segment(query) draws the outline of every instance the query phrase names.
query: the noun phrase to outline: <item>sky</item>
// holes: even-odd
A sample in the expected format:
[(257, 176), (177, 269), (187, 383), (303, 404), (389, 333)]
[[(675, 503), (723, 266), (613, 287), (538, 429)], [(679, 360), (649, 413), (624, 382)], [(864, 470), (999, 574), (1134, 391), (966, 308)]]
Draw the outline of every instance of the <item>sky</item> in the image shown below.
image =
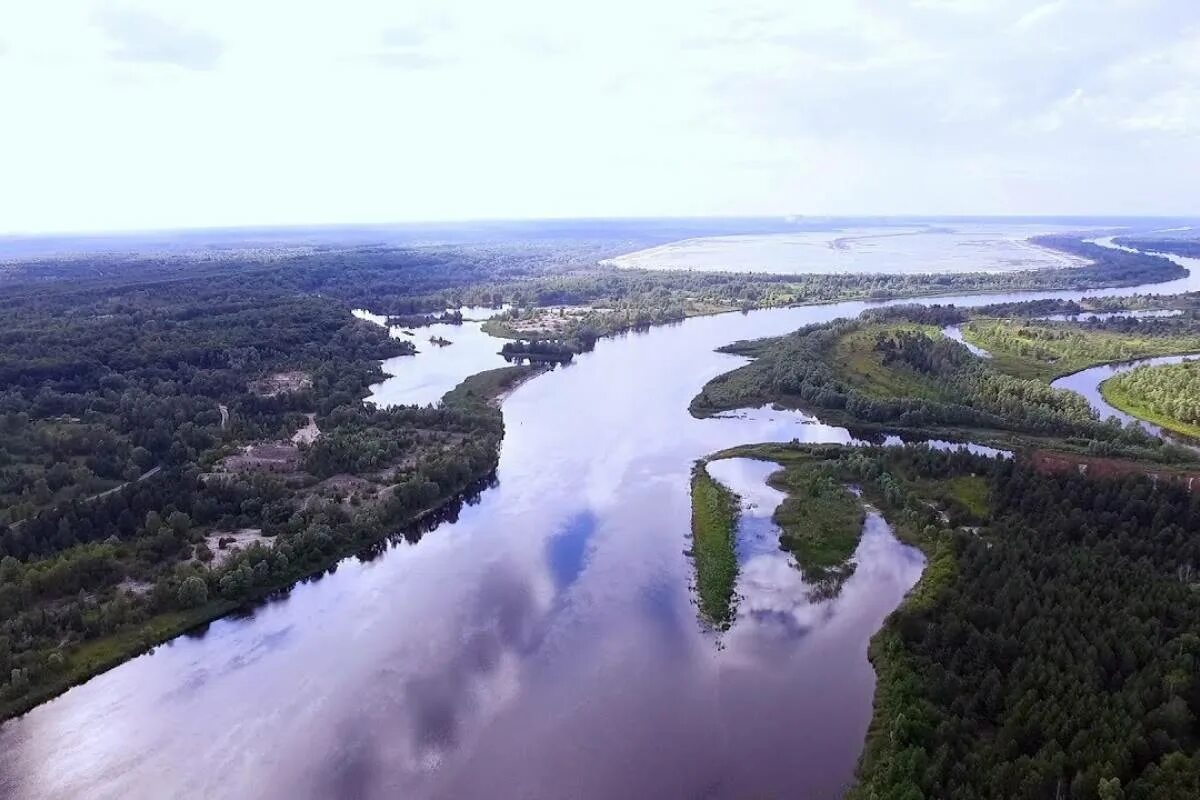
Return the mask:
[(267, 0), (39, 1), (0, 3), (0, 232), (101, 231), (184, 227), (549, 217), (894, 214), (1200, 214), (1200, 5), (1194, 0), (760, 0), (580, 0), (436, 0), (305, 2)]

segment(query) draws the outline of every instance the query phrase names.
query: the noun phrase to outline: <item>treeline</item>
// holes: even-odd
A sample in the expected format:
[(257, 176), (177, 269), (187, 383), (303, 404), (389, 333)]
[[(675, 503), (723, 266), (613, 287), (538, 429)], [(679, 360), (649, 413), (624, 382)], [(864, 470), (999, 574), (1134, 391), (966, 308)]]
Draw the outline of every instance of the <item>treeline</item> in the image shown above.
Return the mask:
[(1189, 273), (1186, 269), (1167, 258), (1140, 252), (1132, 252), (1104, 246), (1073, 236), (1059, 235), (1046, 235), (1031, 238), (1033, 243), (1083, 258), (1091, 263), (1086, 269), (1088, 273), (1082, 280), (1089, 281), (1112, 281), (1109, 285), (1128, 286), (1184, 278)]
[(415, 328), (438, 324), (460, 325), (463, 320), (462, 312), (456, 308), (438, 313), (420, 314), (399, 314), (387, 316), (387, 321), (389, 325), (405, 328)]
[[(305, 455), (307, 466), (320, 475), (404, 466), (377, 477), (381, 486), (376, 502), (362, 508), (314, 493), (300, 497), (288, 478), (263, 474), (207, 475), (193, 465), (172, 468), (153, 478), (96, 499), (57, 506), (17, 525), (0, 527), (0, 711), (7, 715), (105, 666), (87, 643), (122, 632), (156, 631), (163, 615), (182, 615), (180, 624), (201, 622), (267, 590), (277, 588), (372, 543), (401, 525), (471, 488), (495, 470), (503, 433), (502, 416), (479, 396), (459, 397), (440, 408), (364, 409), (359, 405), (339, 407), (322, 420), (330, 429)], [(205, 533), (258, 528), (265, 539), (229, 556), (219, 568), (210, 568), (214, 554)], [(114, 655), (127, 657), (155, 641), (136, 637)], [(165, 622), (164, 635), (180, 632)]]
[(1113, 241), (1117, 244), (1128, 247), (1153, 252), (1165, 252), (1191, 258), (1200, 258), (1200, 239), (1174, 239), (1142, 237), (1118, 237)]
[(897, 333), (877, 342), (876, 349), (891, 363), (899, 362), (926, 383), (937, 386), (942, 401), (920, 397), (871, 395), (857, 388), (833, 362), (833, 350), (840, 339), (862, 329), (866, 322), (854, 320), (812, 325), (782, 337), (734, 344), (721, 350), (754, 358), (754, 362), (710, 380), (691, 403), (691, 413), (701, 416), (733, 408), (750, 407), (779, 402), (811, 410), (836, 412), (851, 422), (929, 431), (953, 427), (987, 429), (1092, 439), (1092, 451), (1100, 454), (1128, 446), (1157, 451), (1165, 457), (1183, 457), (1135, 426), (1126, 428), (1111, 422), (1099, 422), (1084, 399), (1072, 393), (1052, 389), (1043, 382), (1004, 375), (973, 356), (959, 343), (918, 333)]
[[(995, 512), (981, 531), (927, 528), (926, 550), (933, 557), (923, 579), (872, 644), (872, 659), (879, 675), (876, 710), (852, 798), (978, 798), (1184, 800), (1200, 792), (1200, 593), (1196, 584), (1200, 559), (1200, 500), (1177, 484), (1140, 478), (1098, 479), (1072, 473), (1043, 474), (1023, 463), (995, 462), (988, 469)], [(896, 463), (901, 456), (885, 451), (861, 452), (852, 457), (874, 464), (875, 482), (903, 483), (903, 476), (943, 478), (959, 470)], [(924, 459), (934, 467), (943, 456), (931, 451)]]
[(1035, 243), (1087, 259), (1087, 266), (991, 273), (931, 274), (810, 274), (788, 275), (610, 269), (573, 270), (566, 273), (545, 275), (514, 283), (492, 282), (451, 291), (447, 296), (460, 304), (492, 304), (498, 296), (521, 307), (538, 306), (605, 304), (635, 301), (655, 305), (698, 303), (722, 307), (745, 308), (856, 299), (874, 299), (994, 291), (1097, 288), (1162, 282), (1186, 276), (1186, 270), (1168, 259), (1152, 255), (1127, 252), (1088, 243), (1077, 237), (1053, 236), (1034, 239)]
[[(304, 470), (322, 479), (339, 473), (358, 474), (371, 473), (402, 461), (412, 453), (428, 450), (431, 443), (438, 449), (481, 448), (484, 453), (496, 446), (502, 433), (502, 425), (498, 414), (480, 413), (479, 407), (452, 405), (384, 409), (356, 404), (339, 407), (323, 420), (330, 430), (304, 450)], [(474, 459), (459, 451), (457, 457), (467, 472), (473, 472)], [(444, 481), (453, 484), (460, 483), (465, 475), (456, 475)]]
[[(920, 324), (944, 326), (960, 324), (973, 317), (996, 318), (1019, 318), (1031, 320), (1053, 315), (1067, 315), (1080, 317), (1072, 324), (1089, 325), (1124, 330), (1123, 326), (1149, 322), (1151, 332), (1163, 331), (1161, 324), (1183, 328), (1194, 325), (1194, 312), (1200, 311), (1200, 293), (1186, 293), (1175, 295), (1138, 294), (1112, 297), (1097, 296), (1087, 297), (1084, 302), (1062, 299), (1043, 299), (995, 303), (972, 308), (935, 304), (905, 304), (885, 306), (864, 311), (862, 318), (879, 322), (908, 321)], [(1125, 311), (1138, 312), (1153, 310), (1179, 310), (1187, 316), (1169, 317), (1155, 317), (1119, 316), (1101, 320), (1090, 320), (1088, 314), (1118, 314)]]
[(1118, 391), (1138, 405), (1156, 413), (1193, 426), (1200, 425), (1200, 362), (1185, 362), (1180, 364), (1138, 367), (1128, 372), (1117, 375), (1105, 382), (1105, 388)]
[(551, 340), (507, 341), (502, 347), (500, 352), (507, 360), (521, 360), (555, 362), (568, 362), (572, 360), (577, 350), (569, 344)]

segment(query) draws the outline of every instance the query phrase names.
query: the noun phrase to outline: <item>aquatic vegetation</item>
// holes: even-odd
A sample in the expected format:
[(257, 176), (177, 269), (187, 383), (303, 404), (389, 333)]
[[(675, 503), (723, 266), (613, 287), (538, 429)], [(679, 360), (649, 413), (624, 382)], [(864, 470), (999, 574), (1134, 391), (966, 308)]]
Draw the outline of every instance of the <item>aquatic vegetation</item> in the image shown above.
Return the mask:
[(696, 589), (701, 617), (717, 628), (722, 630), (731, 624), (734, 614), (734, 591), (738, 570), (735, 546), (736, 527), (739, 514), (738, 497), (711, 477), (702, 460), (694, 466), (691, 479), (692, 517), (692, 539), (691, 556), (695, 565)]

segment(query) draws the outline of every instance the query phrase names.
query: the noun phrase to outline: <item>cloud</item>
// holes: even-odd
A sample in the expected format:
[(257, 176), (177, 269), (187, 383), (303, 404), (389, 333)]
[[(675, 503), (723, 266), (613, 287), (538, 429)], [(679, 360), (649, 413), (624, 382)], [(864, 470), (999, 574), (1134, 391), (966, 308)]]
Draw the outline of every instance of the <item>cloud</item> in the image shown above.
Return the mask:
[(1065, 5), (1064, 0), (1053, 0), (1036, 7), (1019, 17), (1013, 27), (1017, 29), (1028, 29), (1040, 24), (1060, 12)]
[[(9, 47), (0, 64), (0, 89), (8, 115), (42, 123), (0, 129), (5, 151), (31, 154), (7, 167), (0, 199), (0, 229), (488, 217), (855, 212), (1179, 211), (1192, 202), (1200, 171), (1200, 22), (1193, 0), (1122, 0), (1106, 3), (1046, 0), (850, 0), (800, 4), (792, 0), (607, 0), (603, 3), (551, 4), (536, 0), (496, 4), (481, 0), (356, 0), (333, 11), (323, 4), (290, 4), (284, 31), (275, 4), (227, 0), (78, 0), (74, 3), (0, 3), (0, 37)], [(298, 127), (289, 111), (311, 103), (353, 111), (362, 124), (346, 127), (342, 113), (319, 115)], [(80, 114), (108, 121), (82, 145), (68, 136)], [(251, 173), (253, 189), (231, 196), (227, 186)], [(412, 108), (437, 108), (421, 125), (408, 124)], [(215, 67), (200, 80), (177, 80), (185, 70)], [(182, 130), (167, 123), (187, 113), (196, 117)], [(63, 176), (58, 184), (45, 178), (48, 162)], [(162, 173), (166, 158), (188, 179)], [(411, 188), (399, 196), (383, 177)]]
[(431, 37), (427, 31), (415, 26), (413, 27), (396, 27), (385, 29), (380, 36), (380, 43), (387, 48), (411, 48), (425, 45), (430, 41)]
[(114, 46), (110, 53), (115, 59), (132, 62), (168, 64), (191, 70), (211, 70), (216, 66), (224, 50), (222, 41), (207, 32), (186, 29), (147, 12), (132, 9), (107, 7), (97, 12), (94, 19), (109, 37)]
[(414, 71), (432, 69), (450, 63), (455, 59), (444, 53), (437, 50), (436, 34), (446, 29), (446, 22), (436, 21), (429, 24), (387, 28), (379, 36), (380, 50), (367, 56), (366, 60), (383, 67)]
[(404, 49), (384, 51), (371, 55), (369, 60), (381, 66), (409, 70), (421, 70), (435, 68), (451, 62), (448, 58), (415, 50)]

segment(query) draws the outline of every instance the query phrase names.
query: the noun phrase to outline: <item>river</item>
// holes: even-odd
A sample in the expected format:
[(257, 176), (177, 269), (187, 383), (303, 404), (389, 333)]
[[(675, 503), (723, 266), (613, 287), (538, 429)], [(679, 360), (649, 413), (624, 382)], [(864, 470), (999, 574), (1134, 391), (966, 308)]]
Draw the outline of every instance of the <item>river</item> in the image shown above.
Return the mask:
[[(700, 421), (689, 416), (687, 403), (707, 380), (745, 362), (713, 350), (733, 340), (783, 334), (806, 324), (853, 316), (875, 303), (847, 303), (705, 317), (601, 340), (593, 351), (516, 389), (503, 403), (507, 429), (495, 486), (413, 545), (400, 538), (374, 559), (346, 558), (333, 573), (300, 584), (284, 596), (139, 656), (0, 727), (0, 795), (7, 798), (646, 797), (837, 796), (850, 779), (870, 713), (874, 677), (866, 660), (866, 642), (920, 568), (914, 552), (898, 544), (881, 519), (871, 516), (858, 554), (861, 571), (836, 602), (796, 606), (794, 570), (747, 570), (743, 580), (771, 574), (732, 629), (720, 637), (698, 625), (690, 590), (688, 477), (693, 460), (725, 446), (767, 440), (850, 442), (849, 433), (798, 413), (757, 409)], [(1044, 292), (938, 298), (966, 306), (1049, 297), (1083, 298), (1088, 292)], [(792, 611), (785, 632), (759, 619), (772, 593)]]
[(1053, 381), (1051, 385), (1055, 388), (1075, 391), (1084, 397), (1098, 413), (1101, 419), (1116, 417), (1123, 423), (1135, 423), (1152, 434), (1172, 440), (1189, 447), (1196, 447), (1193, 443), (1160, 426), (1135, 417), (1113, 406), (1106, 401), (1099, 387), (1106, 380), (1120, 373), (1127, 372), (1140, 366), (1153, 366), (1180, 363), (1197, 359), (1200, 355), (1176, 355), (1141, 359), (1125, 362), (1099, 365), (1061, 377)]

